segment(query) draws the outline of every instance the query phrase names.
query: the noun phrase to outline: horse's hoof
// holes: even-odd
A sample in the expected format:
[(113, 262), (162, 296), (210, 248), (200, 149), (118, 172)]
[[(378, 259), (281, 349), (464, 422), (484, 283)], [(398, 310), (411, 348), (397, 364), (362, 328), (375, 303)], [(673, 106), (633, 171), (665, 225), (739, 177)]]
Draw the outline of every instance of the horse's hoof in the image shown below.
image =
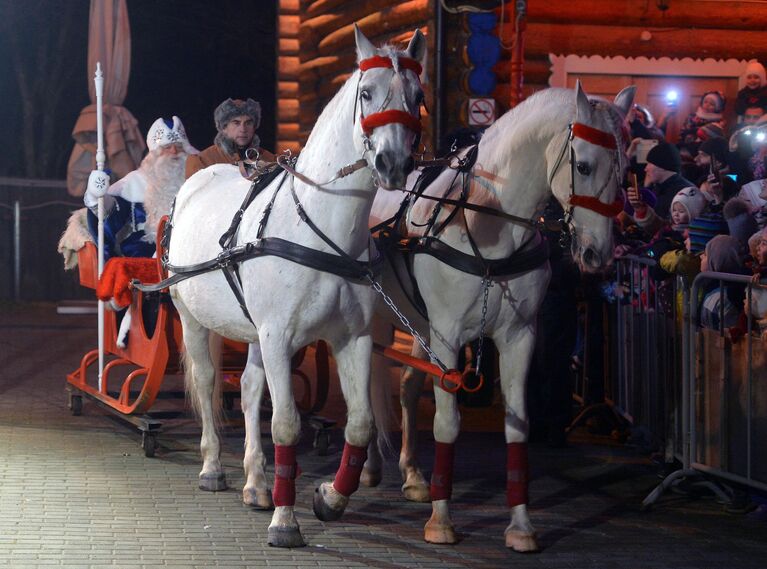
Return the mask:
[(199, 477), (199, 487), (201, 490), (214, 492), (226, 490), (227, 486), (225, 474), (223, 472), (216, 474), (201, 474)]
[(299, 528), (295, 527), (278, 526), (268, 527), (268, 545), (275, 547), (288, 548), (294, 548), (303, 547), (306, 545), (300, 532)]
[(440, 524), (429, 520), (426, 525), (424, 531), (424, 540), (429, 543), (438, 544), (456, 544), (458, 541), (454, 528), (451, 526)]
[(534, 533), (515, 530), (510, 530), (505, 532), (505, 541), (506, 547), (522, 553), (535, 552), (539, 551), (539, 547)]
[(330, 507), (325, 500), (322, 492), (321, 487), (316, 487), (313, 502), (313, 509), (317, 518), (322, 521), (335, 521), (341, 518), (344, 512), (344, 508), (337, 510)]
[(382, 470), (375, 471), (365, 468), (362, 472), (360, 478), (360, 483), (367, 487), (377, 487), (381, 483), (382, 479)]
[(243, 503), (246, 505), (258, 510), (270, 510), (274, 508), (270, 491), (267, 489), (263, 490), (259, 490), (251, 488), (243, 488)]
[(407, 483), (402, 485), (402, 492), (405, 499), (409, 501), (422, 503), (431, 502), (430, 490), (428, 486), (417, 484), (409, 484)]

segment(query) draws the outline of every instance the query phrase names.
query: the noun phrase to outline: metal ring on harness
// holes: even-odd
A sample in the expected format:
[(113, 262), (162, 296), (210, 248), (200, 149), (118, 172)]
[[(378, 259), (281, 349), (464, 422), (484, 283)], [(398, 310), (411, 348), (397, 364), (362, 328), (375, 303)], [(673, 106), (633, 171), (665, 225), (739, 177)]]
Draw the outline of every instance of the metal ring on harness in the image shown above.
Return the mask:
[[(484, 375), (480, 372), (479, 374), (475, 368), (469, 368), (462, 373), (461, 380), (461, 385), (464, 391), (468, 393), (474, 393), (478, 391), (483, 387), (484, 383)], [(477, 386), (471, 388), (467, 387), (466, 380), (471, 374), (478, 378)]]
[[(463, 381), (463, 374), (457, 370), (451, 369), (443, 372), (439, 379), (439, 386), (445, 391), (449, 393), (457, 393), (462, 388), (464, 388)], [(447, 387), (448, 382), (455, 385), (455, 387)]]

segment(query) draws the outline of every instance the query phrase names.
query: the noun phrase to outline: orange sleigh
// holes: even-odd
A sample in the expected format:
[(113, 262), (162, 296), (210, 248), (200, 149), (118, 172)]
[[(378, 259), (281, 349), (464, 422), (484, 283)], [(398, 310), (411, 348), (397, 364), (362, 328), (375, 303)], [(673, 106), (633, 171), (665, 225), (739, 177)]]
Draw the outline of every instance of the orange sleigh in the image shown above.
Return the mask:
[[(69, 406), (74, 415), (81, 415), (84, 395), (137, 427), (142, 433), (142, 447), (146, 456), (154, 456), (161, 422), (148, 413), (160, 394), (166, 377), (181, 374), (180, 363), (183, 349), (182, 328), (178, 315), (166, 293), (143, 294), (132, 290), (128, 310), (131, 318), (127, 344), (124, 348), (117, 345), (117, 336), (121, 318), (117, 312), (106, 309), (104, 319), (104, 343), (105, 363), (99, 387), (98, 380), (99, 349), (89, 350), (81, 360), (79, 367), (67, 375)], [(224, 408), (231, 410), (234, 398), (239, 395), (239, 381), (247, 359), (247, 345), (224, 339), (222, 361)], [(141, 276), (144, 282), (159, 282), (165, 275), (160, 263), (162, 252), (158, 244), (157, 259), (117, 258), (110, 260), (111, 267), (129, 278)], [(303, 412), (315, 412), (323, 406), (327, 396), (329, 377), (328, 350), (320, 341), (315, 349), (316, 376), (316, 400), (299, 402), (299, 406)], [(81, 285), (95, 290), (100, 286), (97, 277), (97, 249), (93, 243), (87, 243), (78, 253), (79, 273)], [(295, 355), (292, 364), (294, 374), (306, 384), (310, 383), (307, 376), (296, 368), (302, 363), (305, 349)], [(317, 417), (311, 424), (323, 432), (332, 425)], [(318, 440), (325, 441), (327, 433), (318, 432)], [(162, 235), (165, 219), (160, 222), (158, 235)], [(100, 288), (105, 289), (103, 280)]]

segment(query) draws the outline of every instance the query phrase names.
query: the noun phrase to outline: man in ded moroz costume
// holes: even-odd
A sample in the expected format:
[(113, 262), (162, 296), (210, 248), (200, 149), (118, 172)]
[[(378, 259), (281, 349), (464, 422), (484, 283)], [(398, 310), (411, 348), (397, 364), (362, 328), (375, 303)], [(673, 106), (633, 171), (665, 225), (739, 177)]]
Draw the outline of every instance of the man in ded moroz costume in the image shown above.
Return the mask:
[[(104, 222), (105, 244), (105, 260), (115, 255), (134, 257), (151, 257), (155, 254), (157, 224), (163, 215), (169, 214), (175, 196), (185, 180), (184, 171), (187, 158), (197, 153), (196, 149), (190, 145), (181, 120), (175, 116), (171, 120), (159, 118), (152, 124), (147, 135), (148, 153), (138, 168), (110, 186), (104, 198), (105, 215)], [(83, 200), (88, 208), (88, 226), (95, 242), (97, 234), (97, 212), (98, 196), (93, 184), (89, 183)]]
[[(181, 120), (175, 116), (171, 120), (159, 118), (152, 124), (147, 135), (148, 153), (138, 168), (110, 186), (104, 196), (104, 261), (116, 256), (131, 257), (153, 257), (156, 251), (157, 227), (162, 216), (169, 214), (175, 197), (185, 180), (184, 172), (188, 156), (197, 154), (197, 150), (190, 145)], [(110, 306), (116, 310), (121, 310), (130, 305), (131, 292), (127, 288), (127, 282), (122, 282), (118, 273), (113, 274), (107, 267), (97, 289), (97, 295), (104, 300), (110, 299)], [(83, 199), (87, 208), (88, 228), (95, 242), (97, 240), (98, 222), (97, 212), (99, 192), (95, 183), (90, 182)], [(117, 339), (118, 346), (125, 347), (131, 319), (129, 310), (123, 317)], [(97, 177), (99, 173), (93, 172), (91, 178)]]

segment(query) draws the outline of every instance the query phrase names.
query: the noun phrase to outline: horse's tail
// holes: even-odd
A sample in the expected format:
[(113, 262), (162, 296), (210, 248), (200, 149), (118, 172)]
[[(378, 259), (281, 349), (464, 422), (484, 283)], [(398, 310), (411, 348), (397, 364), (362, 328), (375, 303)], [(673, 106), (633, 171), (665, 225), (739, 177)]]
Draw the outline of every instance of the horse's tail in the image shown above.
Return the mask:
[[(208, 347), (215, 374), (214, 379), (212, 404), (213, 418), (217, 431), (223, 422), (222, 383), (222, 349), (223, 341), (221, 336), (213, 333), (208, 333)], [(201, 403), (197, 388), (199, 384), (199, 379), (197, 375), (200, 371), (195, 365), (193, 360), (189, 354), (189, 350), (184, 350), (182, 356), (182, 367), (184, 371), (186, 398), (197, 418), (201, 417)]]
[[(386, 455), (393, 451), (390, 436), (390, 432), (396, 421), (392, 399), (390, 372), (391, 362), (382, 356), (374, 353), (372, 358), (370, 391), (372, 409), (377, 435), (377, 442), (382, 455)], [(373, 338), (375, 342), (384, 345), (390, 345), (393, 340), (393, 329), (389, 324), (375, 319), (373, 327)]]

